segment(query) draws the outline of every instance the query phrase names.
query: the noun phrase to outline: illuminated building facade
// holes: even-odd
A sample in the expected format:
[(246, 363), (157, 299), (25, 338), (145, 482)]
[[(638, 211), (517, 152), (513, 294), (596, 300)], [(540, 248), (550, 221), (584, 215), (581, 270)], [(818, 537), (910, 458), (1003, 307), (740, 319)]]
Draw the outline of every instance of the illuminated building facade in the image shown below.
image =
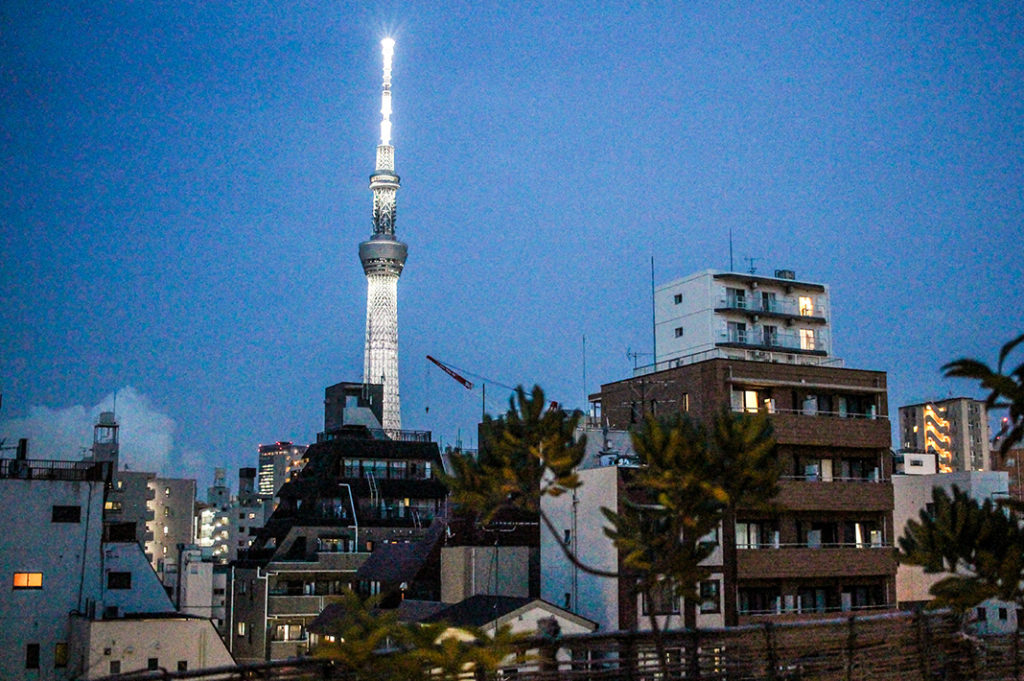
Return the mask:
[(289, 478), (293, 471), (302, 470), (307, 445), (297, 445), (287, 441), (280, 441), (269, 445), (259, 445), (258, 474), (258, 495), (261, 500), (272, 500), (278, 491)]
[(963, 471), (982, 471), (991, 469), (988, 417), (984, 402), (964, 397), (957, 397), (948, 399), (899, 407), (901, 451), (935, 453), (937, 460), (938, 473), (949, 473)]
[(367, 306), (363, 383), (384, 385), (382, 429), (389, 432), (401, 430), (398, 365), (397, 285), (407, 257), (407, 245), (395, 238), (397, 210), (396, 198), (399, 187), (399, 177), (395, 172), (394, 148), (391, 144), (391, 69), (394, 41), (388, 38), (382, 40), (383, 70), (380, 140), (376, 150), (376, 165), (370, 180), (370, 187), (373, 193), (372, 237), (359, 245), (359, 255), (367, 280)]
[(792, 364), (834, 365), (840, 363), (832, 355), (829, 316), (829, 290), (827, 285), (797, 280), (792, 270), (776, 270), (773, 277), (744, 273), (705, 270), (661, 285), (654, 291), (655, 365), (648, 368), (660, 370), (717, 357)]

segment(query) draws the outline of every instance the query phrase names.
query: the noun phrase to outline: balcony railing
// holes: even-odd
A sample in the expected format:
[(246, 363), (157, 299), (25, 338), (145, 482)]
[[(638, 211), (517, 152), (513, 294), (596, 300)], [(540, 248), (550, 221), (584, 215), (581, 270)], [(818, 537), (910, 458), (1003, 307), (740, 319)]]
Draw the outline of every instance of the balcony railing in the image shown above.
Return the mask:
[(726, 330), (719, 333), (720, 342), (763, 347), (772, 349), (802, 351), (827, 351), (825, 340), (820, 332), (815, 333), (813, 338), (803, 337), (797, 334), (776, 332), (768, 333), (761, 329), (752, 330)]
[(825, 318), (826, 311), (823, 305), (808, 305), (800, 306), (797, 301), (789, 299), (781, 299), (765, 300), (757, 296), (751, 297), (727, 296), (718, 300), (717, 308), (747, 311), (751, 312), (792, 316), (820, 318)]
[(7, 479), (40, 480), (73, 481), (105, 481), (109, 479), (111, 472), (111, 464), (107, 462), (97, 462), (19, 459), (0, 459), (0, 478)]
[(771, 406), (755, 408), (734, 406), (732, 411), (754, 413), (761, 411), (766, 411), (770, 414), (784, 414), (802, 416), (808, 416), (832, 418), (874, 420), (884, 419), (888, 420), (888, 414), (879, 414), (873, 410), (866, 413), (862, 412), (843, 411), (839, 412), (833, 411), (825, 411), (814, 409), (782, 409)]
[(768, 362), (783, 364), (795, 364), (809, 366), (820, 366), (843, 367), (843, 360), (839, 358), (790, 353), (780, 348), (765, 350), (739, 348), (733, 349), (714, 348), (660, 361), (656, 363), (637, 367), (633, 371), (633, 376), (636, 377), (718, 358), (731, 359), (738, 354), (742, 354), (741, 360)]

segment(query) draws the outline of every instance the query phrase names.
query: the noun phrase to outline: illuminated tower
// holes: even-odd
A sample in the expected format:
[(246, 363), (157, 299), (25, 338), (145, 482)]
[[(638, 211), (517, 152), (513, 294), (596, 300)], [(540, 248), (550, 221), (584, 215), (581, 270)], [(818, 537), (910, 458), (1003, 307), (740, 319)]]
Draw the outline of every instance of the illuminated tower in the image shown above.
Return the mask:
[(376, 167), (370, 178), (370, 188), (373, 193), (373, 233), (370, 239), (360, 244), (359, 253), (368, 284), (364, 368), (363, 382), (383, 384), (383, 428), (387, 431), (399, 430), (401, 426), (398, 365), (397, 283), (407, 258), (407, 245), (394, 237), (397, 211), (396, 198), (400, 178), (395, 174), (394, 149), (391, 143), (391, 69), (394, 41), (387, 37), (382, 42), (383, 65), (381, 138), (376, 153)]

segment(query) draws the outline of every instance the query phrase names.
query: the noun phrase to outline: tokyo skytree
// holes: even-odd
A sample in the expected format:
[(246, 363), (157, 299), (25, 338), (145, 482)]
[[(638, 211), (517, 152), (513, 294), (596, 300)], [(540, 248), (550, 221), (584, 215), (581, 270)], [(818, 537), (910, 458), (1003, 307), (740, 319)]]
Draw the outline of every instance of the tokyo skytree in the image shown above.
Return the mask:
[(397, 212), (396, 202), (399, 178), (395, 171), (394, 148), (391, 144), (391, 73), (394, 39), (386, 38), (382, 41), (383, 67), (380, 142), (376, 149), (376, 163), (369, 186), (373, 193), (372, 234), (369, 240), (362, 242), (359, 247), (359, 255), (367, 280), (367, 308), (363, 383), (383, 383), (383, 429), (388, 432), (401, 430), (398, 364), (397, 285), (407, 257), (407, 245), (394, 237)]

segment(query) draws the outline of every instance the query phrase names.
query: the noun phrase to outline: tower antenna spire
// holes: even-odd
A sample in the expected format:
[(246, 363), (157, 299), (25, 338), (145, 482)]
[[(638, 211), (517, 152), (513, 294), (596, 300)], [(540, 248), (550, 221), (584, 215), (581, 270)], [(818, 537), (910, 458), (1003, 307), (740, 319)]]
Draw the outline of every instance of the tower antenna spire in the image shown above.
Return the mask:
[(372, 231), (370, 238), (359, 245), (359, 255), (367, 280), (367, 308), (363, 382), (383, 384), (383, 411), (382, 428), (390, 433), (401, 429), (398, 371), (397, 285), (407, 257), (407, 244), (396, 239), (395, 232), (397, 213), (397, 191), (400, 187), (400, 178), (395, 172), (394, 148), (391, 144), (392, 121), (391, 80), (395, 40), (385, 37), (381, 42), (383, 61), (383, 75), (381, 101), (380, 141), (377, 147), (375, 168), (370, 177), (370, 188), (373, 194)]

